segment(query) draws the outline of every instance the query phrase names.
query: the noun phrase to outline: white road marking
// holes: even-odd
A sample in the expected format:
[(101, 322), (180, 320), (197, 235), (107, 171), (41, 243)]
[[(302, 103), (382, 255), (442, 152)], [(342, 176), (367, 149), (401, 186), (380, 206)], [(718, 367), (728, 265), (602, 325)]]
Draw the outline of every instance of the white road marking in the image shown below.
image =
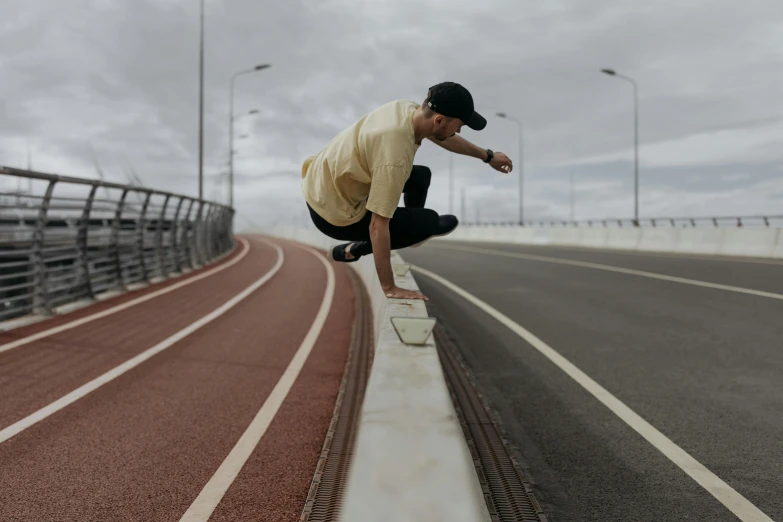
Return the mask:
[(632, 410), (568, 360), (533, 334), (497, 310), (460, 287), (432, 272), (416, 266), (410, 268), (438, 282), (485, 312), (515, 333), (546, 357), (658, 450), (662, 453), (744, 522), (773, 522), (770, 518), (744, 497)]
[(194, 277), (190, 277), (180, 282), (121, 304), (71, 322), (4, 344), (0, 346), (0, 353), (13, 349), (82, 325), (127, 309), (173, 291), (220, 272), (234, 265), (243, 259), (249, 253), (249, 243), (243, 238), (239, 238), (245, 247), (240, 255), (229, 261)]
[(728, 255), (714, 254), (716, 255), (704, 254), (694, 254), (683, 252), (636, 251), (624, 250), (605, 248), (594, 248), (569, 245), (541, 244), (539, 245), (520, 245), (523, 246), (532, 246), (590, 253), (598, 253), (616, 255), (643, 257), (657, 257), (671, 259), (717, 261), (715, 262), (734, 263), (759, 264), (783, 266), (783, 261), (775, 260), (776, 258), (765, 259), (741, 257)]
[(454, 246), (439, 246), (434, 248), (449, 250), (453, 250), (478, 253), (482, 254), (523, 259), (588, 268), (637, 276), (709, 288), (746, 294), (774, 299), (783, 300), (783, 294), (768, 292), (733, 286), (713, 283), (637, 270), (618, 267), (608, 265), (527, 254), (515, 253), (497, 250)]
[(270, 243), (276, 250), (278, 255), (276, 264), (263, 276), (218, 308), (168, 338), (74, 390), (55, 401), (0, 431), (0, 443), (4, 442), (85, 396), (168, 348), (224, 314), (272, 278), (280, 269), (284, 261), (284, 255), (282, 249), (278, 246)]
[(315, 255), (325, 267), (327, 272), (327, 287), (319, 310), (305, 338), (272, 391), (246, 430), (220, 466), (182, 517), (179, 522), (206, 522), (210, 517), (262, 438), (287, 396), (311, 352), (313, 347), (319, 336), (332, 306), (335, 286), (334, 269), (324, 258), (311, 249), (297, 245)]

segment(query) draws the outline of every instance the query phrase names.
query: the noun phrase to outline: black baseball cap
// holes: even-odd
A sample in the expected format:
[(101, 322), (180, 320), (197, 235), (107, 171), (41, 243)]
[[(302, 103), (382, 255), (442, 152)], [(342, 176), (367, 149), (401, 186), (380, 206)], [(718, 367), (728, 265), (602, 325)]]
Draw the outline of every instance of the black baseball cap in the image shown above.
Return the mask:
[(487, 120), (474, 110), (473, 98), (468, 90), (460, 84), (452, 82), (442, 82), (429, 88), (429, 92), (427, 105), (433, 111), (448, 117), (460, 118), (469, 128), (479, 131), (485, 128)]

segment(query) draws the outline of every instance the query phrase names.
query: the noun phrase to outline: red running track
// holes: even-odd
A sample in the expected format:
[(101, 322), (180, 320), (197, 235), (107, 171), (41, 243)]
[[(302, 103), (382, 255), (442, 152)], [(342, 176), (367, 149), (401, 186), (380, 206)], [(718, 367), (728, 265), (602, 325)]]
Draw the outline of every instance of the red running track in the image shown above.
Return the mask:
[[(273, 277), (226, 312), (154, 356), (0, 443), (0, 521), (178, 521), (187, 511), (264, 404), (312, 326), (327, 290), (327, 269), (316, 252), (284, 242), (271, 241), (251, 236), (221, 263), (238, 262), (224, 270), (147, 301), (76, 327), (0, 353), (0, 431), (5, 429), (146, 350), (217, 309), (275, 267), (279, 255), (273, 243), (279, 246), (285, 259)], [(335, 279), (334, 295), (324, 326), (291, 389), (254, 450), (208, 520), (299, 521), (333, 410), (349, 347), (355, 300), (345, 265), (331, 264)], [(0, 335), (0, 351), (4, 344), (87, 316), (211, 270), (212, 266), (185, 277)]]

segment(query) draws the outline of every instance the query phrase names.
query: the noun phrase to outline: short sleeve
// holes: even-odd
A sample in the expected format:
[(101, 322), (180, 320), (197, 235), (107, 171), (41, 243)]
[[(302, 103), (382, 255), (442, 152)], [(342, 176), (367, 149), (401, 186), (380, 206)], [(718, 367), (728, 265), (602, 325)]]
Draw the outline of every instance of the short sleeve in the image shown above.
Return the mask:
[(397, 207), (405, 185), (411, 172), (400, 166), (384, 165), (375, 168), (372, 173), (372, 179), (366, 207), (370, 211), (383, 217), (392, 218)]

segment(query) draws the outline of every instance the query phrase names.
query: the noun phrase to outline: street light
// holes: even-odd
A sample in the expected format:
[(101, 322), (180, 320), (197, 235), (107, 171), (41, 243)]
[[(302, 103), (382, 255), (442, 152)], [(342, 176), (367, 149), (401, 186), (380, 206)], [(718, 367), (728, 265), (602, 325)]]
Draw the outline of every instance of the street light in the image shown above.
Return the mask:
[[(246, 117), (259, 113), (259, 110), (251, 110), (251, 111), (233, 118), (234, 123), (239, 120)], [(243, 134), (238, 137), (239, 140), (243, 139), (249, 136), (248, 134)], [(233, 146), (232, 145), (231, 155), (236, 154), (237, 151), (233, 150)], [(231, 161), (230, 157), (227, 165), (231, 168)], [(233, 124), (232, 127), (233, 129)]]
[(203, 109), (204, 105), (203, 101), (204, 57), (204, 0), (201, 0), (200, 5), (200, 58), (199, 81), (199, 158), (198, 162), (199, 190), (199, 200), (203, 199)]
[(454, 154), (449, 154), (449, 214), (453, 214), (453, 160)]
[(635, 154), (634, 177), (634, 221), (636, 227), (639, 223), (638, 208), (638, 187), (639, 183), (638, 164), (638, 91), (637, 84), (632, 78), (618, 73), (611, 69), (601, 69), (602, 73), (620, 78), (630, 82), (633, 86), (634, 98), (634, 148)]
[[(229, 207), (233, 207), (233, 137), (234, 115), (233, 109), (234, 89), (234, 82), (238, 76), (251, 73), (265, 69), (270, 67), (270, 64), (262, 64), (250, 69), (242, 70), (235, 73), (230, 80), (230, 103), (229, 142)], [(255, 112), (251, 111), (251, 113), (258, 113), (257, 109)]]
[(503, 112), (497, 112), (496, 115), (501, 118), (507, 119), (513, 122), (518, 126), (519, 148), (519, 159), (518, 163), (519, 173), (519, 222), (520, 226), (524, 226), (523, 197), (523, 142), (522, 123), (515, 118), (510, 116)]

